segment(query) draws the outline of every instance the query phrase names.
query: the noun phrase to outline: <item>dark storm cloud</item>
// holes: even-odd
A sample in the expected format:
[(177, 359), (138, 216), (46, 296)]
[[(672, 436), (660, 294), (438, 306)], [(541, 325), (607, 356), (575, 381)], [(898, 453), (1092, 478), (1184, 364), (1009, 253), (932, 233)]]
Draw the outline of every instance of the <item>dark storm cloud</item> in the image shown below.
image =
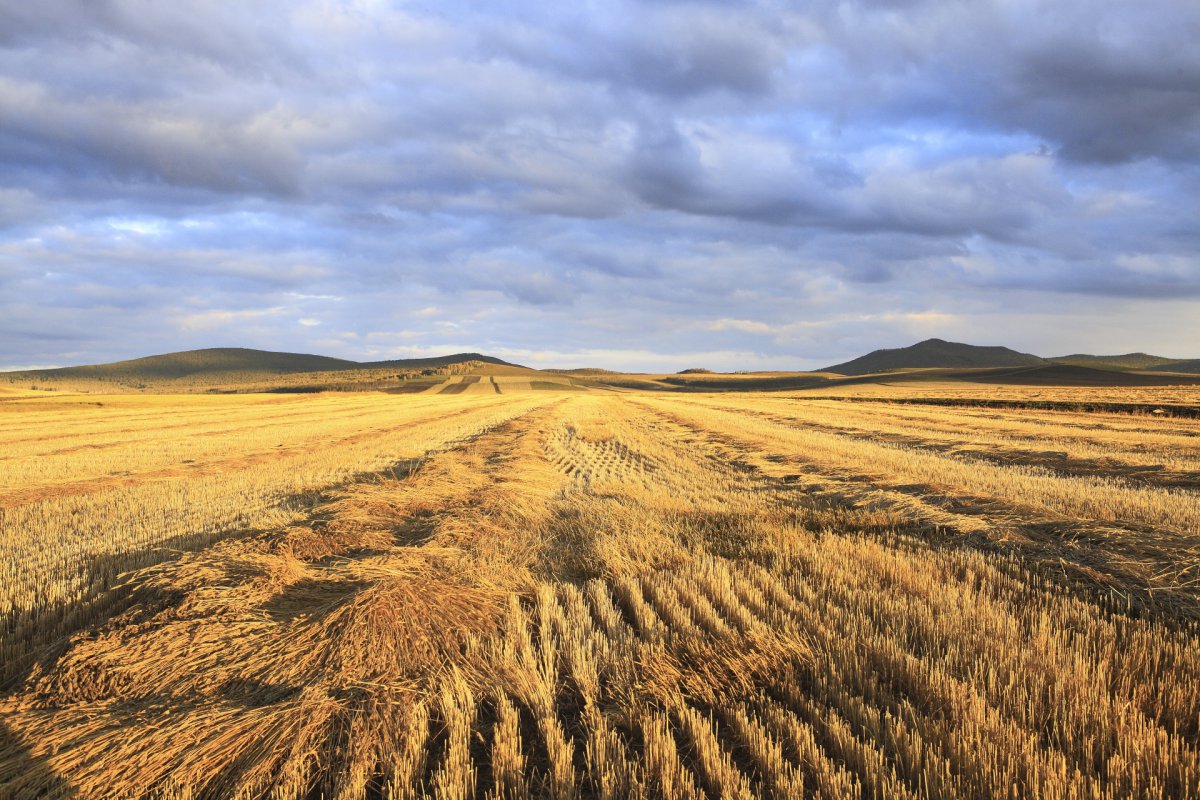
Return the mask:
[[(908, 4), (902, 13), (883, 12), (876, 3), (842, 4), (824, 18), (839, 71), (834, 89), (855, 88), (835, 101), (857, 112), (894, 119), (896, 115), (946, 121), (980, 132), (1019, 131), (1040, 138), (1068, 160), (1111, 163), (1154, 157), (1195, 163), (1200, 152), (1200, 54), (1194, 44), (1200, 32), (1200, 5), (1164, 0), (1149, 0), (1135, 6), (1116, 0), (1043, 4), (1032, 2), (995, 3), (977, 0), (950, 4), (932, 0)], [(824, 102), (832, 101), (828, 94), (817, 93)]]
[[(1083, 28), (1091, 34), (1078, 40), (1052, 41), (1031, 53), (1016, 76), (1016, 86), (1004, 100), (1011, 102), (1013, 122), (1042, 133), (1060, 144), (1063, 157), (1083, 161), (1114, 162), (1151, 157), (1196, 162), (1200, 157), (1200, 55), (1192, 44), (1200, 33), (1200, 13), (1184, 4), (1183, 13), (1191, 18), (1173, 32), (1161, 28), (1181, 6), (1159, 9), (1160, 17), (1154, 29), (1119, 30), (1125, 21), (1111, 12), (1102, 23)], [(1116, 41), (1104, 41), (1104, 28)]]
[[(835, 196), (832, 187), (826, 185), (785, 146), (753, 137), (716, 137), (702, 130), (694, 137), (683, 135), (674, 125), (638, 131), (626, 169), (626, 183), (639, 198), (652, 206), (706, 216), (725, 217), (779, 224), (797, 224), (820, 217), (837, 218), (837, 209), (829, 207)], [(708, 152), (704, 158), (701, 146)]]
[(1153, 338), (1114, 346), (1190, 355), (1200, 324), (1200, 163), (1200, 6), (1175, 2), (941, 2), (737, 3), (616, 0), (598, 5), (337, 2), (210, 4), (117, 0), (0, 4), (0, 365), (89, 361), (197, 346), (233, 344), (376, 358), (478, 348), (541, 364), (590, 361), (607, 366), (810, 366), (931, 335), (972, 337), (985, 319), (993, 338), (1041, 352), (1088, 349), (1100, 308), (1110, 330), (1129, 333), (1155, 303)]

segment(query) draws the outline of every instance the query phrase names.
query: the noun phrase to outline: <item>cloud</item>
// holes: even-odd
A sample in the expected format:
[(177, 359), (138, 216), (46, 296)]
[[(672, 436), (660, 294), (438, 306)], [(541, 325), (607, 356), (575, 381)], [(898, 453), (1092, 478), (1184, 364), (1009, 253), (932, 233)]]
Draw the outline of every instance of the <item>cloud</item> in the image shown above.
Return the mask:
[(706, 330), (714, 332), (735, 331), (757, 334), (769, 334), (773, 331), (770, 326), (764, 323), (751, 320), (731, 319), (725, 318), (703, 324), (702, 327)]
[[(161, 350), (227, 344), (362, 357), (384, 345), (365, 334), (398, 330), (435, 348), (634, 362), (645, 367), (819, 365), (931, 335), (979, 336), (966, 318), (987, 319), (1001, 339), (1035, 330), (1048, 341), (1034, 351), (1087, 351), (1098, 307), (1135, 340), (1139, 315), (1153, 313), (1157, 324), (1126, 349), (1189, 351), (1200, 299), (1200, 49), (1200, 6), (1172, 1), (1066, 0), (1050, 8), (1034, 0), (779, 3), (619, 0), (599, 6), (309, 0), (223, 6), (127, 0), (49, 0), (0, 8), (0, 362), (61, 363), (143, 355), (148, 340)], [(1064, 324), (1030, 323), (1056, 312)]]
[(267, 317), (282, 317), (285, 313), (285, 309), (278, 308), (233, 310), (215, 309), (185, 314), (177, 318), (176, 322), (179, 329), (185, 332), (203, 331), (240, 325), (251, 321), (260, 320)]
[(532, 24), (490, 18), (482, 24), (485, 52), (504, 56), (536, 69), (554, 72), (574, 79), (602, 83), (616, 90), (626, 89), (674, 98), (685, 98), (712, 92), (758, 95), (768, 92), (783, 66), (787, 53), (782, 32), (771, 9), (744, 2), (725, 7), (719, 4), (614, 2), (602, 8), (563, 7)]

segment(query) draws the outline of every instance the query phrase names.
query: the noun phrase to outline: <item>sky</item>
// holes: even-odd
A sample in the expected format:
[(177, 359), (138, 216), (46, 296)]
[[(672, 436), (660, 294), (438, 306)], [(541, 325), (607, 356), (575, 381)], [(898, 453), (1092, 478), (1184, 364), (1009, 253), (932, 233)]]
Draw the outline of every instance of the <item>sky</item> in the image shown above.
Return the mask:
[(1141, 351), (1200, 358), (1200, 3), (1180, 0), (878, 0), (871, 2), (428, 2), (0, 0), (0, 368), (94, 363), (200, 347), (239, 346), (375, 360), (478, 351), (537, 367), (600, 367), (643, 371), (813, 368), (933, 337), (1052, 355)]

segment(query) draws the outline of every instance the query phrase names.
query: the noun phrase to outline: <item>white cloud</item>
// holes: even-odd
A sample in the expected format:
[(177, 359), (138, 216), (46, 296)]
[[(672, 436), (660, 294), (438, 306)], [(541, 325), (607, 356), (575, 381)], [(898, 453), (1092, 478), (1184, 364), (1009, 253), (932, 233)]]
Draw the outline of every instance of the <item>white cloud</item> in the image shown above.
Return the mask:
[(705, 330), (714, 332), (733, 331), (756, 334), (770, 334), (772, 330), (771, 326), (761, 322), (749, 320), (723, 318), (705, 323), (700, 326)]
[(177, 318), (176, 323), (179, 329), (185, 332), (194, 332), (209, 331), (273, 317), (283, 316), (287, 311), (281, 307), (274, 308), (233, 310), (214, 309), (183, 314)]
[[(76, 363), (218, 344), (312, 351), (338, 342), (345, 357), (422, 342), (421, 354), (473, 350), (620, 368), (619, 358), (648, 369), (816, 366), (930, 336), (973, 338), (986, 318), (998, 343), (1035, 329), (1045, 342), (1020, 345), (1042, 353), (1089, 349), (1088, 309), (1102, 301), (1129, 350), (1188, 350), (1200, 292), (1200, 242), (1193, 233), (1200, 186), (1200, 52), (1193, 42), (1200, 6), (1172, 0), (1063, 0), (1049, 13), (1033, 0), (881, 3), (668, 3), (411, 5), (271, 1), (218, 5), (8, 3), (0, 20), (0, 342), (11, 363)], [(1023, 326), (1050, 308), (1064, 324)]]

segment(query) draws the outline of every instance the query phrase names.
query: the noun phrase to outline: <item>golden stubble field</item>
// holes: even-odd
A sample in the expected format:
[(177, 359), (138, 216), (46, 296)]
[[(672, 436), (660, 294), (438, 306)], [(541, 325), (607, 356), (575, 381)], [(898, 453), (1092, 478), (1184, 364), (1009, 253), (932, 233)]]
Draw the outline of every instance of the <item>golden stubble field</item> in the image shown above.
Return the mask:
[(533, 390), (486, 393), (187, 396), (10, 395), (0, 401), (0, 653), (0, 798), (753, 797), (1175, 798), (1200, 796), (1200, 421), (1130, 415), (909, 405), (772, 394), (665, 394)]

